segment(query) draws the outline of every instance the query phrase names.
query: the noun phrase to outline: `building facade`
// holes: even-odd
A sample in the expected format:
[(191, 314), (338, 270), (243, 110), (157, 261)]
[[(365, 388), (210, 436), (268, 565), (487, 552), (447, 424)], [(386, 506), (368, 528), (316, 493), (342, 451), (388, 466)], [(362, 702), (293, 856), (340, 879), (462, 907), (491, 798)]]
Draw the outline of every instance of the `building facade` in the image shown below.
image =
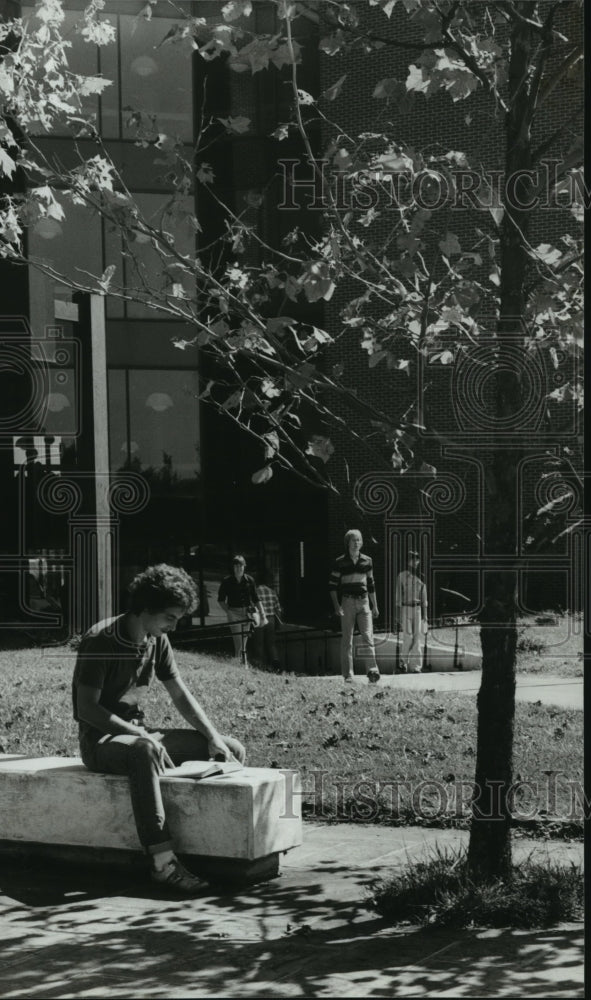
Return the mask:
[[(137, 485), (137, 498), (111, 512), (110, 537), (114, 609), (122, 606), (125, 584), (143, 565), (162, 560), (186, 566), (201, 583), (201, 624), (217, 620), (216, 587), (236, 550), (245, 554), (250, 569), (270, 569), (290, 621), (320, 624), (328, 620), (327, 570), (347, 528), (360, 527), (375, 564), (385, 626), (392, 623), (393, 581), (409, 543), (421, 550), (434, 613), (480, 610), (484, 494), (477, 424), (464, 434), (457, 404), (463, 398), (457, 371), (426, 366), (415, 374), (370, 367), (356, 330), (342, 333), (341, 310), (357, 290), (342, 283), (330, 303), (289, 305), (298, 317), (325, 327), (336, 339), (324, 363), (342, 366), (360, 401), (369, 400), (395, 423), (420, 398), (422, 427), (410, 444), (420, 450), (422, 465), (437, 469), (437, 477), (417, 466), (401, 477), (390, 468), (387, 451), (357, 443), (319, 423), (315, 431), (331, 434), (336, 452), (327, 467), (340, 493), (334, 497), (279, 472), (263, 487), (251, 483), (261, 448), (200, 399), (209, 363), (197, 350), (175, 351), (172, 340), (192, 337), (191, 329), (146, 305), (106, 295), (91, 303), (34, 268), (10, 270), (2, 331), (3, 345), (22, 341), (41, 374), (38, 414), (9, 428), (2, 442), (2, 481), (7, 484), (10, 513), (4, 524), (4, 621), (25, 605), (31, 621), (46, 598), (64, 601), (68, 572), (75, 580), (72, 516), (98, 516), (97, 486), (88, 498), (86, 477), (97, 471), (107, 480), (126, 476)], [(162, 130), (181, 139), (190, 159), (207, 87), (209, 114), (248, 117), (249, 131), (228, 137), (211, 154), (217, 194), (242, 212), (250, 191), (266, 191), (249, 209), (248, 221), (272, 247), (297, 225), (312, 236), (322, 231), (322, 217), (298, 191), (296, 207), (280, 210), (282, 181), (277, 159), (299, 159), (299, 180), (310, 176), (298, 138), (290, 135), (279, 145), (270, 133), (291, 113), (287, 72), (231, 73), (220, 59), (207, 65), (187, 48), (161, 44), (175, 24), (165, 5), (155, 5), (148, 20), (143, 2), (107, 3), (104, 14), (117, 28), (117, 44), (94, 50), (71, 30), (84, 4), (69, 0), (64, 33), (72, 42), (70, 61), (74, 71), (103, 75), (114, 82), (100, 98), (89, 99), (102, 139), (147, 219), (159, 226), (170, 192), (158, 149), (138, 146), (137, 109), (155, 116)], [(130, 286), (159, 287), (166, 280), (148, 243), (127, 256), (119, 234), (85, 209), (69, 207), (64, 220), (42, 219), (29, 234), (29, 254), (73, 275), (77, 268), (100, 274), (112, 266), (117, 280)], [(332, 60), (318, 56), (318, 25), (304, 18), (297, 26), (303, 57), (297, 74), (300, 87), (315, 95), (325, 92), (345, 70), (349, 81), (333, 102), (342, 129), (355, 136), (375, 117), (374, 84), (379, 77), (404, 79), (408, 64), (405, 51), (385, 46), (368, 57), (360, 50)], [(394, 121), (400, 142), (422, 150), (449, 143), (450, 130), (467, 156), (483, 152), (491, 166), (503, 167), (503, 135), (482, 101), (467, 115), (464, 105), (442, 98), (420, 103)], [(546, 562), (541, 558), (526, 571), (531, 605), (574, 606), (571, 544), (567, 536)], [(215, 200), (200, 186), (185, 195), (200, 221), (199, 235), (179, 217), (172, 236), (181, 251), (207, 245), (223, 225)], [(73, 513), (38, 506), (39, 479), (83, 476), (82, 506)], [(577, 80), (566, 79), (557, 87), (536, 127), (540, 136), (555, 129), (580, 97)], [(554, 241), (573, 225), (566, 211), (539, 212), (532, 217), (533, 243)], [(531, 454), (518, 499), (524, 521), (538, 503), (542, 455)], [(378, 9), (368, 12), (367, 30), (395, 40), (407, 30), (404, 12), (395, 9), (387, 24)], [(39, 139), (48, 156), (68, 161), (74, 154), (70, 136)], [(277, 31), (275, 5), (259, 2), (253, 13), (257, 31)], [(335, 400), (335, 412), (365, 434), (372, 431), (363, 407), (348, 409)], [(8, 364), (7, 415), (20, 412), (18, 403), (27, 393)], [(448, 223), (461, 242), (474, 225), (474, 210), (462, 209)], [(220, 2), (179, 5), (205, 18), (219, 18)], [(320, 155), (327, 136), (317, 122), (309, 129), (313, 148)], [(577, 4), (564, 3), (559, 15), (566, 23), (579, 16)], [(450, 590), (465, 594), (469, 601), (456, 608)], [(245, 262), (258, 263), (256, 245), (248, 250)], [(85, 154), (93, 147), (88, 139), (79, 141)], [(579, 441), (576, 424), (564, 432)], [(32, 7), (22, 4), (23, 17), (32, 16)], [(390, 225), (386, 212), (378, 225)]]

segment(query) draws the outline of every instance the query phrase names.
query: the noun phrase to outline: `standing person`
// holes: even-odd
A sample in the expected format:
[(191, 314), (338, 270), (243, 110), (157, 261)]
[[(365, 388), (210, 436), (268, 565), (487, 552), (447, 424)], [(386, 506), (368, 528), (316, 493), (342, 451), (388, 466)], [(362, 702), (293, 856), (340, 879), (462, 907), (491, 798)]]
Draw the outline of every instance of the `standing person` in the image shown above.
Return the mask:
[(243, 651), (243, 643), (245, 639), (245, 621), (256, 608), (259, 614), (261, 623), (266, 623), (265, 614), (257, 595), (254, 579), (245, 572), (246, 562), (242, 555), (236, 555), (233, 560), (233, 573), (223, 579), (218, 592), (218, 602), (226, 613), (230, 626), (234, 645), (235, 657), (240, 661)]
[(426, 586), (418, 574), (419, 558), (418, 552), (411, 549), (408, 554), (407, 568), (398, 574), (396, 585), (396, 619), (402, 630), (402, 643), (400, 672), (420, 673), (422, 668), (421, 636), (426, 625), (428, 604)]
[[(182, 680), (166, 633), (174, 630), (179, 620), (195, 606), (197, 594), (193, 583), (185, 571), (160, 563), (137, 575), (130, 585), (130, 610), (124, 614), (98, 623), (86, 633), (80, 644), (72, 684), (74, 718), (78, 721), (81, 756), (86, 767), (93, 771), (128, 775), (131, 799), (139, 839), (151, 862), (151, 878), (188, 896), (202, 890), (203, 882), (185, 870), (176, 857), (164, 810), (159, 781), (166, 768), (176, 766), (184, 761), (216, 759), (245, 761), (245, 749), (234, 737), (221, 735)], [(140, 689), (146, 689), (154, 675), (163, 683), (173, 703), (193, 729), (155, 730), (147, 727), (139, 702)]]
[(359, 530), (348, 530), (344, 537), (345, 553), (336, 559), (330, 576), (329, 587), (331, 598), (335, 612), (341, 619), (342, 636), (341, 643), (341, 670), (345, 682), (352, 682), (354, 677), (353, 658), (353, 633), (356, 622), (365, 644), (369, 649), (370, 666), (367, 670), (368, 683), (376, 683), (381, 678), (375, 657), (372, 617), (377, 618), (379, 613), (375, 593), (375, 585), (373, 577), (373, 565), (370, 557), (360, 552), (364, 541)]
[(254, 636), (255, 655), (258, 661), (268, 666), (275, 670), (279, 670), (279, 657), (275, 639), (276, 625), (282, 613), (280, 602), (274, 589), (269, 586), (269, 573), (264, 569), (257, 576), (257, 594), (267, 620), (255, 629)]

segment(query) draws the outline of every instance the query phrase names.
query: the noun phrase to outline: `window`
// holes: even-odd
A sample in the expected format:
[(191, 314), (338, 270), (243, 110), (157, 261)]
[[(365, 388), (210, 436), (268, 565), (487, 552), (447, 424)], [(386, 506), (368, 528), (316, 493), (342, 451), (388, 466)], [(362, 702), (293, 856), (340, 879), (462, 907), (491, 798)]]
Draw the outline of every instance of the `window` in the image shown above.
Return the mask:
[(158, 131), (177, 137), (188, 143), (192, 141), (192, 51), (190, 43), (162, 44), (167, 34), (178, 22), (172, 19), (156, 16), (149, 21), (145, 17), (123, 14), (115, 18), (110, 14), (108, 19), (118, 25), (117, 42), (101, 49), (101, 74), (118, 83), (104, 92), (101, 102), (101, 127), (104, 138), (136, 139), (137, 131), (130, 123), (132, 111), (138, 111), (155, 116)]
[[(170, 233), (174, 239), (174, 248), (180, 254), (195, 254), (195, 232), (190, 222), (181, 215), (171, 216), (167, 211), (170, 201), (170, 195), (138, 194), (134, 196), (142, 216), (151, 227)], [(140, 244), (135, 242), (133, 259), (125, 258), (126, 285), (131, 288), (149, 289), (163, 293), (169, 290), (174, 277), (163, 273), (162, 259), (148, 241)], [(126, 305), (128, 318), (154, 318), (164, 315), (161, 311), (152, 309), (139, 303), (130, 302)], [(179, 282), (190, 296), (194, 290), (194, 280), (185, 275), (175, 272), (174, 281)], [(193, 202), (191, 198), (184, 198), (180, 210), (190, 215), (193, 211)]]
[[(163, 297), (170, 289), (173, 281), (181, 284), (189, 296), (193, 298), (195, 289), (193, 276), (177, 271), (168, 274), (164, 272), (162, 258), (149, 241), (133, 243), (132, 255), (123, 256), (121, 235), (105, 224), (105, 250), (107, 263), (115, 265), (114, 284), (124, 285), (132, 294), (135, 289), (144, 298), (150, 292)], [(175, 207), (175, 216), (170, 214), (170, 195), (141, 193), (133, 195), (142, 217), (152, 228), (172, 234), (175, 251), (183, 255), (195, 255), (195, 230), (189, 218), (193, 212), (193, 200), (189, 197), (182, 199)], [(168, 315), (165, 311), (149, 307), (141, 302), (125, 302), (113, 297), (107, 297), (107, 318), (158, 319)]]
[(127, 469), (139, 472), (146, 478), (154, 494), (195, 494), (200, 475), (198, 377), (195, 371), (134, 369), (116, 370), (109, 371), (109, 412), (110, 466), (112, 471)]

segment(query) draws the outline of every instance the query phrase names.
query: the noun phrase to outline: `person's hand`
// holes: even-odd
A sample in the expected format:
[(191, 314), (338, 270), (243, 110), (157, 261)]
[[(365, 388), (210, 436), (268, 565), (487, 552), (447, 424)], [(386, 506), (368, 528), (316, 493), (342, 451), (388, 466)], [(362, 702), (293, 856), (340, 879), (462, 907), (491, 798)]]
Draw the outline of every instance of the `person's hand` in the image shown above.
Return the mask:
[(379, 611), (376, 607), (372, 608), (372, 615), (373, 619), (377, 619), (379, 616)]
[(335, 609), (335, 614), (339, 617), (344, 617), (344, 612), (342, 606), (339, 606), (339, 607)]
[[(220, 758), (225, 762), (236, 761), (238, 759), (230, 749), (222, 737), (218, 734), (214, 734), (208, 741), (208, 751), (210, 760), (214, 760)], [(238, 762), (242, 764), (243, 760)]]
[(234, 758), (238, 760), (240, 764), (244, 765), (245, 760), (246, 756), (246, 752), (245, 748), (240, 741), (233, 737), (232, 738), (232, 751), (234, 755)]

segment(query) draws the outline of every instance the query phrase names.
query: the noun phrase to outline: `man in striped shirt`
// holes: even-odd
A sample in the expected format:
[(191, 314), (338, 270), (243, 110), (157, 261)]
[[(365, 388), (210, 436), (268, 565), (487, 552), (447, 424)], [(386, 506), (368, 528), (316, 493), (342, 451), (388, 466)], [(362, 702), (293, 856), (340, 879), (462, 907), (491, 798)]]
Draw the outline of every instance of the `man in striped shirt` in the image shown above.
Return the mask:
[(335, 560), (328, 585), (335, 613), (341, 618), (342, 637), (341, 642), (341, 670), (345, 682), (352, 682), (354, 674), (353, 661), (353, 633), (356, 622), (363, 640), (363, 652), (368, 655), (369, 665), (367, 672), (368, 682), (373, 683), (379, 681), (380, 675), (375, 656), (372, 618), (377, 618), (379, 613), (376, 600), (372, 561), (370, 557), (361, 553), (363, 542), (361, 533), (357, 530), (349, 530), (345, 536), (345, 553)]

